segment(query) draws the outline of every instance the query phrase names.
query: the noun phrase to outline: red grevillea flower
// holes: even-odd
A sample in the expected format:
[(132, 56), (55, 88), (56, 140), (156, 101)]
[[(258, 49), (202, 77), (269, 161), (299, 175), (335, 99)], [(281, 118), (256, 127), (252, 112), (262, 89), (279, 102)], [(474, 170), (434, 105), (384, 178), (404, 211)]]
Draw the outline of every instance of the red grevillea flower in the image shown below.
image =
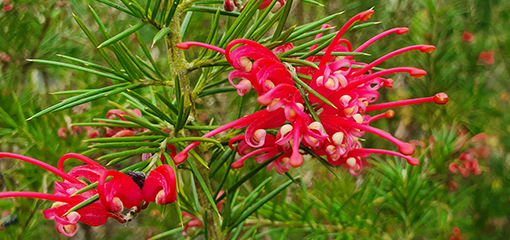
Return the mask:
[(494, 56), (494, 51), (481, 51), (478, 57), (478, 61), (479, 61), (484, 64), (490, 65), (495, 63)]
[[(260, 44), (246, 39), (236, 39), (229, 43), (225, 50), (217, 47), (195, 42), (188, 42), (177, 44), (179, 48), (186, 49), (192, 46), (199, 46), (211, 49), (223, 54), (234, 69), (229, 76), (229, 80), (241, 96), (252, 89), (258, 93), (257, 102), (267, 108), (222, 126), (204, 135), (207, 138), (231, 128), (247, 128), (245, 134), (232, 138), (230, 142), (231, 148), (234, 142), (238, 142), (238, 153), (243, 157), (232, 164), (233, 169), (242, 167), (245, 160), (253, 156), (257, 162), (262, 162), (282, 152), (283, 154), (268, 166), (283, 175), (290, 167), (299, 167), (304, 163), (300, 148), (307, 148), (320, 156), (325, 156), (332, 165), (345, 165), (353, 175), (359, 174), (362, 167), (362, 158), (372, 154), (388, 154), (403, 158), (413, 165), (419, 164), (418, 159), (410, 157), (415, 151), (413, 145), (401, 141), (390, 134), (368, 125), (372, 122), (382, 118), (390, 118), (394, 116), (394, 112), (390, 110), (384, 113), (371, 116), (367, 113), (395, 107), (428, 102), (444, 105), (448, 100), (446, 93), (439, 93), (431, 97), (376, 104), (379, 96), (378, 89), (382, 87), (389, 88), (393, 87), (393, 80), (384, 77), (390, 74), (404, 72), (416, 77), (421, 77), (427, 74), (424, 70), (408, 67), (399, 67), (378, 71), (373, 68), (395, 56), (409, 51), (432, 52), (436, 47), (428, 45), (418, 45), (406, 47), (389, 53), (370, 63), (357, 62), (353, 56), (339, 57), (332, 56), (332, 52), (361, 52), (379, 39), (393, 33), (402, 34), (407, 32), (408, 28), (397, 28), (386, 31), (372, 38), (354, 50), (350, 42), (342, 37), (355, 21), (364, 21), (371, 17), (373, 10), (367, 10), (351, 18), (338, 32), (324, 52), (324, 56), (317, 56), (306, 59), (311, 62), (319, 62), (318, 69), (307, 67), (299, 67), (295, 69), (302, 81), (333, 104), (325, 103), (318, 97), (310, 93), (306, 96), (301, 95), (290, 72), (274, 53)], [(399, 152), (377, 149), (363, 148), (359, 140), (367, 132), (377, 135), (395, 144)], [(188, 151), (200, 143), (196, 142), (191, 144), (174, 158), (175, 163), (182, 163), (187, 157)], [(293, 47), (289, 44), (274, 50), (277, 53), (283, 53)], [(313, 109), (304, 109), (304, 97), (309, 101)], [(267, 129), (277, 129), (277, 135), (268, 134)], [(310, 111), (315, 111), (318, 116), (314, 118)], [(310, 50), (316, 49), (313, 45)]]
[(463, 30), (465, 31), (462, 34), (462, 40), (468, 42), (472, 42), (474, 39), (474, 34), (467, 31), (468, 30)]
[[(244, 9), (249, 2), (249, 1), (243, 6), (241, 6), (238, 0), (224, 0), (224, 7), (225, 11), (233, 11), (236, 7), (241, 10), (240, 11), (244, 10)], [(274, 0), (261, 0), (260, 7), (259, 5), (258, 9), (264, 9), (271, 5), (271, 4)], [(274, 6), (272, 10), (273, 12), (277, 12), (286, 2), (286, 0), (278, 0), (278, 1)], [(260, 0), (256, 0), (254, 1), (258, 1)]]
[[(127, 137), (136, 135), (138, 133), (147, 131), (147, 129), (141, 128), (132, 128), (112, 127), (114, 128), (99, 129), (93, 132), (88, 137), (93, 138), (100, 136), (105, 137)], [(123, 121), (128, 121), (124, 116), (136, 116), (140, 117), (143, 115), (139, 109), (131, 109), (129, 114), (121, 110), (114, 109), (107, 112), (106, 118), (111, 119), (119, 119)]]
[[(66, 236), (73, 236), (77, 229), (76, 222), (82, 222), (91, 226), (99, 226), (105, 223), (110, 216), (123, 224), (128, 220), (120, 213), (124, 207), (139, 209), (143, 199), (141, 187), (128, 175), (115, 171), (107, 170), (97, 163), (87, 157), (73, 153), (66, 154), (59, 159), (58, 169), (38, 160), (16, 154), (6, 153), (0, 153), (0, 158), (7, 157), (21, 160), (44, 168), (54, 173), (62, 178), (62, 182), (58, 181), (54, 183), (55, 187), (53, 194), (49, 194), (32, 192), (4, 192), (0, 193), (0, 198), (15, 197), (24, 197), (42, 199), (55, 201), (52, 207), (43, 211), (45, 218), (56, 221), (56, 230), (60, 233)], [(63, 165), (66, 159), (74, 158), (82, 161), (88, 165), (79, 166), (74, 168), (67, 173), (63, 171)], [(101, 200), (92, 203), (78, 210), (68, 213), (69, 210), (78, 204), (92, 197), (98, 193)], [(83, 181), (84, 180), (91, 183), (98, 182), (97, 191), (93, 189), (76, 195), (77, 191), (87, 186)], [(111, 180), (105, 183), (107, 176), (114, 176)]]
[[(43, 199), (55, 201), (52, 207), (43, 211), (45, 218), (56, 221), (56, 230), (60, 233), (66, 236), (73, 236), (77, 230), (76, 223), (79, 221), (92, 226), (98, 226), (104, 224), (108, 217), (112, 217), (101, 203), (97, 202), (91, 204), (74, 212), (64, 215), (69, 210), (76, 205), (96, 194), (96, 190), (90, 190), (75, 196), (72, 195), (87, 185), (82, 182), (77, 178), (82, 178), (92, 182), (97, 180), (98, 176), (104, 172), (104, 168), (90, 159), (77, 154), (67, 154), (62, 157), (59, 162), (59, 169), (38, 160), (15, 154), (1, 152), (0, 157), (5, 157), (17, 159), (42, 167), (54, 173), (62, 178), (63, 182), (55, 182), (55, 189), (53, 194), (38, 193), (32, 192), (4, 192), (0, 193), (0, 198), (15, 197), (23, 197)], [(70, 158), (76, 158), (87, 163), (88, 165), (76, 167), (67, 174), (62, 169), (64, 161)]]
[(171, 166), (167, 165), (160, 165), (149, 173), (149, 174), (145, 181), (142, 191), (144, 200), (147, 202), (154, 202), (160, 205), (169, 204), (175, 202), (177, 196), (176, 185), (176, 176), (174, 170)]

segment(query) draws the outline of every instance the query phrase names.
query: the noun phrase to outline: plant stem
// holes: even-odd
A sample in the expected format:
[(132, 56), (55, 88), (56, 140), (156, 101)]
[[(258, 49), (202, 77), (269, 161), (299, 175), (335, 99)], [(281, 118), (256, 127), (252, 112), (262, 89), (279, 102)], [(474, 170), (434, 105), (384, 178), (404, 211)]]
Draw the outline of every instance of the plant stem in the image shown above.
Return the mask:
[[(184, 96), (184, 106), (192, 106), (192, 112), (195, 113), (194, 106), (194, 101), (196, 97), (192, 93), (192, 89), (190, 85), (190, 80), (188, 75), (189, 71), (187, 68), (188, 63), (185, 58), (183, 50), (175, 47), (175, 45), (182, 42), (180, 31), (182, 18), (184, 11), (190, 3), (186, 1), (179, 5), (169, 26), (171, 30), (169, 34), (165, 37), (167, 47), (168, 61), (170, 69), (173, 75), (177, 77), (174, 81), (179, 81), (179, 84), (181, 92)], [(206, 219), (201, 220), (205, 223), (208, 239), (215, 240), (221, 240), (225, 239), (224, 233), (221, 230), (221, 216), (217, 214), (209, 201), (204, 191), (205, 190), (198, 186), (197, 191), (198, 198), (202, 211), (202, 216), (207, 216)], [(211, 189), (211, 182), (209, 176), (209, 170), (194, 158), (191, 158), (187, 160), (192, 162), (193, 160), (208, 189)], [(195, 185), (200, 186), (198, 182)]]

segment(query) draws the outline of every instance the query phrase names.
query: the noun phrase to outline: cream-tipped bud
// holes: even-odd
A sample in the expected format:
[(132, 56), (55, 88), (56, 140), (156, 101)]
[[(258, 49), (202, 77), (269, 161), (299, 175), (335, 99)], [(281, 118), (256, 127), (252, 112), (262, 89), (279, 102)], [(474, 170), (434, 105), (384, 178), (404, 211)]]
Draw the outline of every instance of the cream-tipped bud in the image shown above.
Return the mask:
[(280, 129), (280, 133), (282, 137), (283, 137), (288, 133), (292, 131), (293, 129), (292, 125), (288, 124), (283, 125)]
[(363, 116), (362, 118), (361, 114), (355, 114), (352, 116), (355, 121), (360, 124), (363, 123)]
[(245, 57), (241, 57), (239, 60), (240, 63), (243, 68), (242, 70), (245, 72), (247, 72), (251, 71), (252, 67), (253, 64), (249, 58)]
[(356, 166), (357, 162), (357, 161), (354, 157), (350, 157), (346, 160), (346, 164), (352, 168), (352, 167)]
[(337, 133), (333, 134), (332, 139), (335, 144), (340, 145), (342, 144), (344, 137), (344, 133), (342, 132), (335, 132)]

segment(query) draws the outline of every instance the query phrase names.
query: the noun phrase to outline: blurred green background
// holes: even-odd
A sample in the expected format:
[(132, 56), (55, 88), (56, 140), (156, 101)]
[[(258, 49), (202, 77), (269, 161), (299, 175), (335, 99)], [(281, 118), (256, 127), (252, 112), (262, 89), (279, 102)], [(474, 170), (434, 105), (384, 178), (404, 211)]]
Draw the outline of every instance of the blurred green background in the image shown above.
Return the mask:
[[(401, 47), (416, 44), (431, 44), (438, 48), (431, 54), (405, 54), (387, 61), (384, 66), (406, 66), (422, 68), (429, 74), (418, 80), (402, 75), (396, 75), (394, 88), (381, 90), (380, 102), (431, 96), (438, 92), (447, 92), (451, 101), (445, 106), (426, 104), (396, 109), (396, 117), (390, 120), (381, 120), (375, 125), (406, 141), (412, 141), (419, 147), (416, 156), (422, 156), (422, 165), (411, 167), (400, 159), (371, 157), (361, 175), (354, 177), (342, 169), (335, 170), (337, 177), (315, 161), (308, 161), (293, 173), (303, 175), (303, 188), (292, 187), (284, 194), (275, 198), (257, 213), (260, 219), (271, 220), (256, 222), (241, 235), (246, 239), (425, 239), (508, 239), (510, 235), (510, 154), (509, 74), (510, 44), (510, 1), (496, 0), (434, 0), (354, 1), (321, 1), (325, 8), (295, 0), (288, 26), (304, 24), (341, 11), (346, 12), (329, 23), (338, 28), (356, 13), (374, 7), (375, 13), (370, 21), (381, 21), (377, 25), (348, 33), (345, 37), (356, 47), (376, 34), (394, 27), (407, 27), (411, 30), (404, 35), (390, 35), (365, 50), (372, 55), (357, 60), (369, 61)], [(77, 14), (91, 30), (97, 28), (88, 8), (90, 3), (110, 32), (117, 33), (137, 23), (136, 19), (93, 1), (39, 1), (25, 0), (0, 2), (0, 136), (0, 150), (35, 157), (55, 166), (61, 155), (70, 152), (82, 152), (88, 149), (82, 140), (88, 137), (83, 133), (60, 138), (56, 130), (61, 127), (70, 128), (70, 123), (89, 121), (115, 108), (103, 99), (68, 110), (45, 115), (33, 121), (25, 121), (29, 116), (65, 98), (52, 92), (102, 86), (106, 80), (87, 73), (25, 61), (31, 59), (63, 60), (57, 54), (71, 56), (97, 63), (105, 63), (74, 21), (72, 14)], [(53, 229), (54, 222), (43, 219), (41, 210), (50, 207), (52, 203), (25, 199), (7, 200), (1, 199), (0, 208), (4, 224), (8, 216), (16, 215), (19, 221), (0, 230), (0, 239), (32, 239), (38, 236), (62, 237)], [(152, 206), (153, 210), (146, 211), (125, 227), (113, 222), (94, 229), (81, 224), (76, 239), (106, 238), (110, 239), (145, 238), (176, 227), (178, 218), (172, 210)], [(1, 160), (0, 190), (51, 192), (53, 176), (42, 169), (10, 160)], [(198, 31), (211, 24), (213, 14), (195, 13), (184, 40), (204, 41), (208, 34)], [(164, 74), (168, 72), (165, 46), (161, 40), (150, 50)], [(462, 153), (472, 156), (478, 164), (478, 172), (464, 173), (451, 168), (451, 163), (461, 167), (468, 161), (460, 159)], [(269, 185), (274, 188), (287, 179), (272, 172), (260, 173), (248, 183), (247, 191), (271, 175), (276, 179)], [(210, 116), (225, 119), (224, 102), (203, 111)], [(368, 135), (364, 147), (388, 148), (387, 142)], [(150, 43), (157, 30), (146, 27), (141, 34), (146, 43)], [(214, 100), (220, 103), (233, 94), (221, 94)], [(113, 101), (126, 102), (121, 96), (113, 96)], [(133, 51), (141, 51), (133, 43)]]

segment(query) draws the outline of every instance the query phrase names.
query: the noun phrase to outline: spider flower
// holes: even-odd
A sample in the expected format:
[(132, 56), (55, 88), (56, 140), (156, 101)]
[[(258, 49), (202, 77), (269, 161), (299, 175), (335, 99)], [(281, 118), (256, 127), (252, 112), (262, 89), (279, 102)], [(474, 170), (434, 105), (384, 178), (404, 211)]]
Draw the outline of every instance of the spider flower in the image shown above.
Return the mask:
[[(139, 206), (143, 199), (141, 190), (130, 176), (114, 171), (109, 171), (105, 169), (97, 163), (86, 157), (78, 154), (70, 153), (61, 157), (57, 168), (35, 159), (15, 154), (0, 152), (0, 158), (5, 157), (21, 160), (41, 167), (53, 173), (62, 178), (62, 182), (56, 180), (53, 194), (40, 193), (34, 192), (0, 192), (0, 198), (17, 197), (23, 197), (50, 200), (55, 202), (52, 207), (43, 211), (44, 217), (47, 219), (56, 221), (56, 230), (60, 233), (69, 237), (75, 235), (77, 228), (77, 222), (82, 222), (91, 226), (99, 226), (105, 223), (109, 217), (113, 218), (122, 223), (128, 221), (120, 212), (125, 207), (131, 208)], [(63, 170), (63, 165), (66, 159), (74, 158), (83, 161), (86, 165), (79, 166), (74, 168), (67, 173)], [(97, 201), (75, 211), (69, 212), (72, 208), (95, 195), (99, 194), (101, 201)], [(79, 194), (75, 193), (88, 185), (83, 181), (92, 183), (99, 182), (97, 190), (92, 189)], [(105, 183), (105, 179), (109, 176), (114, 176), (109, 182)]]
[[(430, 102), (445, 104), (449, 97), (443, 92), (430, 97), (375, 104), (378, 100), (380, 87), (393, 88), (393, 80), (385, 76), (396, 73), (407, 73), (414, 77), (421, 77), (427, 74), (424, 70), (408, 67), (400, 67), (378, 70), (376, 66), (400, 54), (411, 51), (432, 52), (436, 47), (428, 45), (415, 45), (393, 51), (369, 63), (356, 62), (355, 55), (338, 57), (333, 56), (334, 52), (353, 53), (362, 51), (380, 39), (393, 33), (402, 34), (407, 32), (408, 28), (394, 28), (377, 35), (353, 50), (351, 42), (341, 38), (355, 22), (367, 20), (373, 14), (373, 10), (367, 10), (352, 17), (338, 32), (324, 52), (324, 56), (313, 56), (305, 60), (312, 62), (319, 62), (317, 69), (309, 67), (298, 67), (294, 70), (289, 70), (274, 53), (283, 53), (293, 48), (292, 44), (282, 46), (273, 52), (260, 44), (246, 39), (235, 39), (223, 49), (198, 42), (188, 42), (177, 44), (179, 48), (186, 49), (192, 46), (199, 46), (211, 49), (223, 54), (234, 69), (229, 76), (229, 80), (241, 96), (252, 89), (258, 93), (257, 102), (267, 108), (224, 125), (204, 135), (206, 139), (231, 128), (246, 128), (245, 134), (232, 138), (229, 143), (232, 148), (233, 142), (238, 142), (238, 152), (241, 158), (232, 164), (233, 169), (244, 166), (244, 161), (253, 156), (260, 163), (280, 153), (283, 153), (267, 167), (283, 174), (291, 167), (300, 167), (303, 163), (301, 148), (307, 148), (320, 156), (324, 156), (333, 165), (345, 165), (353, 175), (359, 174), (362, 167), (361, 159), (372, 154), (385, 154), (397, 156), (406, 159), (408, 163), (414, 165), (419, 164), (419, 160), (410, 156), (415, 152), (413, 145), (401, 141), (385, 131), (369, 126), (373, 121), (383, 118), (390, 118), (394, 116), (392, 109), (380, 114), (371, 115), (367, 113), (406, 105)], [(365, 149), (359, 140), (367, 132), (380, 136), (396, 145), (398, 152), (380, 149)], [(291, 72), (298, 72), (296, 76), (324, 98), (306, 92), (303, 96), (296, 85)], [(200, 143), (196, 142), (191, 144), (174, 158), (175, 163), (182, 163), (187, 157), (188, 151)], [(276, 129), (276, 136), (268, 134), (268, 129)], [(305, 108), (305, 100), (309, 101), (311, 108)], [(310, 51), (317, 49), (316, 45), (311, 47)], [(328, 99), (330, 103), (323, 102), (323, 98)], [(329, 28), (328, 24), (321, 28)]]

